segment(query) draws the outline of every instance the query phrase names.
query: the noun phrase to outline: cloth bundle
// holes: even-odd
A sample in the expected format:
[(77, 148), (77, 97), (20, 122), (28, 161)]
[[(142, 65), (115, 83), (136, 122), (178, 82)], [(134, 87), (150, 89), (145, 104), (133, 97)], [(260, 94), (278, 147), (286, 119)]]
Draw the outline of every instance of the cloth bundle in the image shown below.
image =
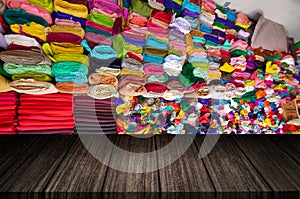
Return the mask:
[(200, 6), (198, 2), (196, 1), (184, 0), (182, 6), (182, 10), (183, 8), (182, 14), (183, 18), (187, 20), (190, 24), (193, 29), (197, 29), (199, 24), (199, 20)]
[(15, 92), (1, 92), (0, 95), (0, 134), (16, 134), (17, 118), (17, 112), (18, 98), (18, 94)]
[(76, 130), (78, 134), (116, 134), (115, 116), (115, 112), (113, 107), (114, 105), (114, 100), (113, 98), (101, 100), (94, 99), (90, 97), (86, 96), (75, 96), (74, 99), (74, 106), (75, 124)]
[(39, 95), (35, 95), (23, 94), (20, 98), (20, 105), (18, 109), (18, 124), (17, 128), (18, 134), (74, 134), (74, 124), (75, 124), (73, 112), (73, 96), (68, 94), (55, 94)]

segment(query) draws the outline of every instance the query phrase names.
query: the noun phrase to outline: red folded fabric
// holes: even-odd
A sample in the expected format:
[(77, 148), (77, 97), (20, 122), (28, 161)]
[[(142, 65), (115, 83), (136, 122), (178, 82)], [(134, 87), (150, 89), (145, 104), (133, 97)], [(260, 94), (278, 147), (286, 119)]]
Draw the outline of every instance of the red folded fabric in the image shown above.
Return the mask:
[(10, 110), (15, 110), (17, 106), (15, 105), (1, 105), (0, 108), (1, 111)]
[(73, 99), (73, 95), (67, 94), (56, 93), (54, 94), (38, 95), (23, 94), (21, 95), (21, 99), (28, 99), (32, 100), (36, 99), (38, 100), (55, 99), (56, 101), (57, 97), (59, 99)]
[(284, 126), (283, 129), (284, 132), (290, 132), (300, 130), (300, 126), (292, 125), (287, 124), (287, 125)]
[(35, 114), (37, 115), (22, 115), (18, 116), (18, 119), (21, 120), (34, 120), (45, 121), (43, 120), (48, 121), (61, 121), (61, 120), (63, 121), (74, 120), (74, 117), (72, 116), (56, 116), (56, 117), (44, 115), (39, 115)]
[(24, 110), (20, 109), (18, 112), (18, 115), (36, 115), (38, 113), (39, 115), (54, 116), (73, 116), (73, 111), (69, 111), (63, 110), (59, 111), (55, 110), (45, 110), (35, 109), (33, 108), (29, 110), (25, 109)]
[(73, 106), (57, 106), (53, 107), (49, 106), (44, 106), (40, 105), (38, 106), (21, 106), (20, 105), (19, 110), (30, 110), (34, 108), (36, 110), (47, 110), (51, 109), (52, 111), (56, 110), (54, 111), (71, 111), (73, 110)]
[(29, 106), (33, 107), (43, 105), (49, 107), (46, 109), (57, 107), (62, 107), (66, 106), (69, 107), (73, 106), (73, 103), (71, 102), (59, 102), (49, 101), (45, 102), (37, 101), (21, 101), (20, 104), (20, 106)]
[(20, 126), (53, 126), (51, 125), (55, 126), (59, 126), (63, 127), (67, 125), (67, 126), (69, 125), (73, 125), (74, 127), (74, 120), (64, 121), (63, 120), (59, 121), (47, 121), (31, 120), (19, 120), (19, 122), (18, 122)]
[(151, 83), (148, 83), (145, 85), (145, 89), (146, 87), (147, 91), (150, 91), (158, 93), (164, 93), (166, 91), (170, 90), (168, 87), (160, 83), (156, 83), (155, 82)]
[(15, 132), (16, 130), (15, 126), (9, 125), (8, 126), (2, 125), (4, 126), (0, 126), (0, 134), (3, 132)]
[(40, 48), (33, 46), (24, 46), (12, 43), (12, 44), (9, 45), (7, 49), (8, 50), (25, 50), (36, 51), (40, 51)]
[(82, 42), (82, 38), (80, 36), (69, 33), (49, 33), (47, 36), (47, 42), (51, 43), (52, 42), (67, 42), (75, 44), (80, 44)]
[[(55, 130), (66, 129), (70, 129), (74, 128), (74, 125), (63, 125), (65, 126), (60, 125), (56, 126), (55, 125), (52, 125), (48, 126), (18, 126), (16, 127), (18, 131), (31, 131), (48, 130)], [(1, 132), (1, 128), (0, 130)]]

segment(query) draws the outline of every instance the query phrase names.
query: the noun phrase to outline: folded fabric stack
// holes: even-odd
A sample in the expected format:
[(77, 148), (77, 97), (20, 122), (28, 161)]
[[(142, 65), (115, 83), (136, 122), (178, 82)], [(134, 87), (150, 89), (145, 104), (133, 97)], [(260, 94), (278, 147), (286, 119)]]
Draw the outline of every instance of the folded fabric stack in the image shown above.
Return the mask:
[(298, 59), (299, 59), (300, 55), (300, 41), (295, 44), (295, 48)]
[(56, 94), (38, 95), (33, 95), (23, 94), (20, 98), (20, 104), (18, 110), (18, 124), (17, 128), (18, 134), (74, 134), (74, 126), (73, 103), (73, 96), (68, 94)]
[(5, 21), (10, 27), (11, 31), (16, 34), (11, 34), (5, 35), (6, 52), (1, 52), (0, 59), (5, 62), (3, 67), (5, 72), (8, 74), (13, 81), (10, 85), (12, 89), (18, 92), (23, 93), (41, 94), (57, 92), (57, 91), (52, 84), (51, 62), (42, 52), (40, 44), (46, 41), (45, 28), (52, 24), (52, 19), (48, 11), (41, 7), (37, 6), (26, 0), (19, 0), (15, 1), (9, 0), (5, 2), (8, 9), (4, 12), (3, 17)]
[(113, 98), (103, 100), (99, 100), (86, 96), (75, 96), (74, 99), (74, 106), (75, 124), (76, 130), (78, 134), (116, 134), (115, 113), (113, 107), (115, 103)]
[(199, 24), (199, 20), (200, 6), (200, 1), (196, 0), (184, 0), (182, 6), (182, 13), (181, 13), (184, 19), (186, 19), (190, 24), (193, 29), (197, 29)]
[(83, 54), (85, 50), (81, 44), (85, 34), (83, 27), (85, 24), (86, 19), (88, 15), (87, 1), (83, 0), (82, 1), (62, 0), (54, 0), (54, 12), (52, 14), (54, 21), (54, 25), (46, 29), (46, 36), (47, 42), (43, 46), (44, 51), (54, 63), (52, 66), (52, 72), (55, 77), (56, 87), (60, 93), (77, 94), (87, 94), (89, 87), (87, 83), (88, 67), (89, 65), (87, 56)]
[(15, 92), (1, 92), (0, 95), (0, 134), (16, 134), (17, 118), (17, 112), (18, 98), (18, 94)]

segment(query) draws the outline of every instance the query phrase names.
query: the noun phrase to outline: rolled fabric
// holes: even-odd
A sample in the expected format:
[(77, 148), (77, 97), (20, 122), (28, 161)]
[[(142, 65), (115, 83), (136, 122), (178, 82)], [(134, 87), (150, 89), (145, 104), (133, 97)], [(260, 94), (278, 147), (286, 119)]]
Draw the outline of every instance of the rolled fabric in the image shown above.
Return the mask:
[(155, 75), (145, 76), (146, 80), (147, 83), (152, 82), (161, 82), (163, 83), (168, 81), (169, 79), (169, 75), (168, 77), (167, 73), (162, 74), (164, 75)]
[(36, 41), (36, 39), (26, 36), (22, 35), (10, 34), (4, 36), (6, 41), (8, 45), (14, 44), (19, 45), (30, 47), (37, 47), (41, 48), (40, 44)]
[(14, 24), (10, 26), (11, 30), (15, 33), (19, 34), (23, 34), (34, 37), (35, 38), (40, 40), (42, 42), (40, 43), (46, 42), (45, 26), (38, 24), (34, 22), (32, 22), (28, 25), (24, 24), (25, 25), (19, 24)]
[(81, 27), (81, 26), (80, 22), (76, 22), (72, 20), (67, 19), (63, 19), (55, 18), (55, 22), (53, 22), (57, 25), (62, 26), (68, 26)]
[(6, 72), (13, 75), (16, 74), (20, 74), (28, 72), (32, 72), (41, 73), (48, 74), (46, 75), (52, 76), (51, 67), (48, 65), (37, 65), (31, 66), (19, 64), (7, 63), (5, 63), (3, 67)]
[(145, 79), (143, 77), (132, 75), (126, 75), (122, 76), (119, 80), (119, 86), (118, 84), (119, 89), (130, 83), (138, 85), (145, 85), (146, 83)]
[(83, 54), (57, 54), (53, 55), (53, 57), (56, 62), (78, 62), (83, 64), (87, 66), (89, 66), (89, 57)]
[(9, 85), (12, 89), (13, 90), (19, 93), (22, 93), (36, 95), (42, 95), (46, 94), (57, 93), (58, 91), (52, 83), (46, 82), (36, 81), (32, 79), (22, 79), (20, 80), (14, 81), (9, 84)]
[(145, 89), (146, 87), (147, 91), (151, 91), (157, 93), (164, 93), (164, 92), (169, 90), (167, 86), (166, 87), (163, 83), (157, 82), (150, 82), (152, 83), (148, 83), (145, 85)]
[(31, 4), (41, 7), (45, 9), (50, 13), (54, 12), (53, 11), (53, 0), (28, 0)]
[(118, 79), (114, 76), (109, 74), (93, 73), (89, 76), (89, 83), (93, 85), (105, 84), (109, 84), (114, 86), (116, 89), (118, 86)]
[(88, 8), (84, 5), (70, 3), (66, 1), (60, 0), (55, 0), (54, 3), (54, 11), (59, 12), (60, 12), (75, 16), (75, 17), (84, 18), (88, 18)]
[(53, 12), (52, 15), (53, 18), (57, 19), (61, 19), (70, 20), (75, 22), (80, 23), (81, 28), (82, 27), (85, 27), (86, 19), (84, 18), (75, 17), (75, 16), (60, 12)]
[(54, 25), (52, 26), (45, 29), (47, 30), (45, 30), (47, 34), (52, 33), (68, 33), (76, 35), (83, 39), (85, 34), (85, 32), (83, 28), (79, 27), (69, 26), (64, 26)]
[(165, 50), (151, 47), (145, 47), (144, 49), (144, 53), (149, 54), (156, 56), (159, 56), (163, 58), (167, 55), (168, 51), (169, 50)]
[(88, 80), (85, 73), (77, 72), (72, 72), (68, 74), (65, 74), (59, 75), (55, 77), (56, 82), (73, 82), (79, 84), (83, 83), (87, 83), (88, 81)]
[(97, 14), (96, 13), (92, 14), (89, 18), (89, 20), (90, 20), (98, 24), (102, 25), (106, 27), (111, 28), (114, 26), (114, 23), (112, 19), (102, 14)]
[(151, 55), (152, 54), (143, 53), (143, 57), (145, 62), (148, 63), (154, 62), (155, 63), (162, 64), (164, 60), (163, 61), (163, 57), (159, 56)]
[(53, 23), (52, 18), (49, 12), (45, 9), (41, 7), (31, 4), (27, 1), (21, 0), (7, 0), (6, 3), (7, 7), (10, 8), (19, 8), (24, 10), (29, 14), (35, 15), (42, 18), (46, 20), (48, 24), (52, 24)]
[(119, 75), (127, 75), (128, 74), (135, 75), (143, 77), (144, 75), (144, 71), (143, 70), (139, 71), (134, 70), (126, 68), (124, 68), (121, 70), (121, 74)]
[(101, 46), (96, 46), (91, 52), (91, 56), (96, 58), (99, 59), (108, 60), (106, 59), (116, 58), (117, 56), (116, 51), (112, 48), (110, 46), (100, 45)]
[(47, 65), (51, 65), (51, 61), (45, 56), (40, 52), (31, 51), (25, 50), (13, 50), (9, 51), (5, 51), (0, 53), (0, 59), (5, 62), (10, 63), (28, 65), (41, 65), (45, 64)]
[(120, 69), (116, 69), (108, 67), (101, 67), (100, 69), (96, 69), (95, 72), (98, 73), (105, 74), (109, 74), (117, 77), (118, 76), (119, 76), (121, 71)]
[(86, 94), (88, 92), (89, 88), (88, 84), (85, 83), (81, 84), (77, 84), (72, 82), (59, 82), (55, 85), (57, 89), (60, 93), (77, 94)]
[(95, 99), (106, 99), (114, 97), (118, 97), (118, 92), (114, 86), (110, 85), (94, 85), (90, 87), (88, 92), (87, 95)]
[(51, 76), (48, 75), (43, 73), (30, 72), (26, 72), (21, 74), (16, 74), (12, 76), (12, 78), (14, 81), (22, 79), (33, 79), (37, 81), (49, 82), (53, 81), (52, 80)]
[[(12, 9), (8, 9), (5, 11), (3, 16), (5, 20), (8, 25), (17, 24), (28, 24), (32, 22), (45, 26), (49, 26), (48, 22), (44, 19), (38, 16), (31, 14), (27, 13), (24, 9), (14, 8), (10, 8)], [(23, 17), (20, 17), (21, 16)]]
[(124, 58), (122, 61), (122, 68), (126, 68), (138, 71), (143, 70), (143, 65), (138, 61), (132, 58)]
[(69, 74), (73, 72), (80, 72), (85, 74), (88, 75), (88, 70), (87, 66), (81, 63), (77, 62), (57, 62), (52, 64), (52, 71), (53, 75), (57, 76), (61, 75), (65, 75)]
[(53, 42), (51, 43), (50, 44), (51, 48), (53, 53), (56, 54), (73, 54), (77, 53), (82, 54), (84, 51), (83, 47), (79, 44), (75, 44), (66, 42)]
[(149, 64), (144, 64), (144, 67), (143, 65), (144, 72), (146, 76), (153, 75), (162, 75), (164, 74), (164, 70), (161, 65), (160, 65), (153, 63), (147, 63)]
[(104, 35), (100, 35), (92, 32), (86, 32), (85, 37), (85, 38), (87, 41), (90, 47), (93, 48), (97, 46), (98, 45), (106, 45), (110, 46), (112, 45), (112, 41), (111, 38)]
[(48, 35), (47, 33), (46, 39), (47, 37), (47, 42), (51, 43), (54, 42), (64, 42), (76, 44), (80, 44), (82, 42), (82, 38), (80, 36), (68, 33), (49, 33)]
[(7, 92), (12, 90), (9, 85), (9, 81), (4, 77), (0, 75), (0, 92)]
[(147, 89), (143, 86), (132, 83), (129, 83), (127, 84), (119, 90), (119, 92), (121, 95), (130, 96), (136, 96), (145, 95), (143, 94), (147, 93)]

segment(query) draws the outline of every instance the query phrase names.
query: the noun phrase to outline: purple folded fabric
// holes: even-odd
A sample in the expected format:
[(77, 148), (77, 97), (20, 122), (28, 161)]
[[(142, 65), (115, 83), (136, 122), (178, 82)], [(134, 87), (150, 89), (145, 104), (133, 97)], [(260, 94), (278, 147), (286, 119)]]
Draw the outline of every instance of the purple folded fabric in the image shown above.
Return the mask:
[(184, 9), (182, 13), (183, 16), (188, 16), (194, 18), (198, 18), (199, 14), (200, 13), (196, 13), (191, 11), (187, 9)]
[(146, 45), (146, 41), (145, 40), (135, 39), (137, 38), (132, 38), (124, 36), (123, 39), (124, 37), (124, 39), (127, 43), (142, 47), (144, 47)]
[(217, 44), (220, 44), (220, 40), (216, 37), (211, 35), (205, 34), (204, 37), (205, 39), (213, 42)]
[(167, 9), (172, 9), (180, 11), (182, 8), (182, 6), (178, 4), (171, 0), (164, 0), (164, 5), (166, 9), (169, 8)]
[(226, 33), (222, 31), (217, 29), (213, 29), (213, 32), (210, 34), (216, 35), (214, 36), (225, 38), (226, 37)]

